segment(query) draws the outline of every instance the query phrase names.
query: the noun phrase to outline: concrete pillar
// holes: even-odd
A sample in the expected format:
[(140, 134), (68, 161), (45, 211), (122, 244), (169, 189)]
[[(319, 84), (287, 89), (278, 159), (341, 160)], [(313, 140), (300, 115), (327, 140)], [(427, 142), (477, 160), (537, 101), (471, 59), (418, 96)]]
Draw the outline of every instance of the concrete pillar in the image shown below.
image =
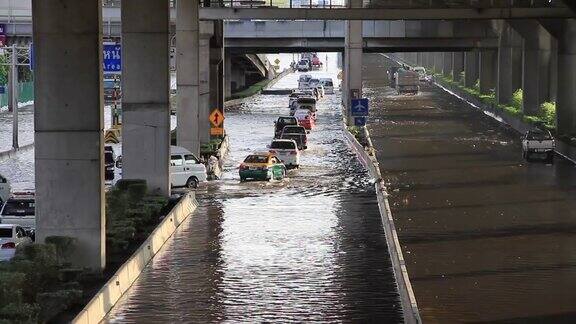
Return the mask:
[(453, 55), (452, 68), (453, 68), (452, 72), (454, 81), (459, 82), (463, 81), (462, 78), (462, 73), (464, 70), (464, 52), (454, 52)]
[(452, 74), (452, 70), (453, 56), (452, 58), (453, 53), (451, 52), (444, 52), (443, 55), (443, 71), (442, 71), (444, 76), (448, 77)]
[(199, 136), (200, 144), (210, 143), (210, 127), (209, 116), (211, 112), (210, 101), (210, 55), (210, 40), (211, 34), (201, 34), (199, 43), (200, 47), (199, 52), (199, 103), (198, 118)]
[(549, 75), (549, 102), (556, 102), (557, 100), (558, 85), (557, 80), (558, 82), (558, 42), (553, 36), (551, 39), (550, 66)]
[(224, 56), (224, 94), (225, 98), (227, 98), (231, 96), (232, 92), (232, 70), (231, 55), (227, 52)]
[[(350, 115), (351, 103), (351, 99), (358, 98), (362, 98), (362, 61), (363, 47), (362, 24), (362, 20), (350, 20), (345, 22), (345, 61), (344, 59), (345, 69), (344, 76), (346, 79), (347, 93), (346, 102), (348, 118), (350, 124), (353, 124), (353, 120)], [(362, 1), (358, 0), (351, 0), (349, 3), (351, 8), (358, 7), (362, 7)]]
[(511, 101), (513, 92), (517, 90), (513, 88), (513, 58), (512, 35), (513, 31), (511, 27), (505, 23), (499, 37), (498, 60), (497, 64), (498, 68), (496, 82), (496, 99), (498, 104), (509, 104)]
[(199, 75), (199, 37), (198, 0), (178, 0), (177, 5), (176, 32), (177, 78), (177, 141), (178, 145), (186, 148), (199, 156), (200, 150), (199, 119), (199, 88), (200, 84)]
[(209, 76), (210, 84), (210, 110), (217, 108), (223, 113), (224, 113), (224, 57), (224, 41), (223, 28), (224, 26), (223, 21), (214, 21), (213, 35), (210, 41), (210, 78)]
[(558, 81), (557, 116), (557, 130), (559, 134), (564, 134), (573, 136), (576, 135), (576, 41), (576, 19), (567, 19), (562, 22), (562, 27), (561, 32), (558, 38)]
[(443, 64), (444, 56), (442, 52), (435, 52), (433, 53), (434, 61), (434, 69), (436, 73), (442, 73), (443, 68)]
[(470, 88), (474, 87), (479, 76), (478, 68), (479, 62), (479, 55), (477, 51), (470, 51), (465, 53), (465, 79), (464, 81), (465, 87)]
[(495, 74), (496, 52), (492, 50), (484, 50), (480, 52), (479, 78), (480, 80), (480, 92), (483, 94), (489, 94), (495, 87)]
[(169, 58), (169, 5), (167, 0), (123, 0), (121, 4), (122, 22), (122, 42), (123, 48), (122, 81), (123, 92), (122, 97), (123, 123), (122, 141), (123, 163), (123, 179), (143, 179), (147, 181), (149, 190), (166, 196), (170, 195), (169, 157), (170, 153)]
[(538, 115), (540, 112), (540, 105), (550, 99), (550, 65), (552, 40), (551, 36), (537, 21), (525, 20), (511, 21), (508, 23), (521, 35), (524, 40), (523, 45), (523, 78), (522, 82), (523, 94), (523, 112), (527, 115)]
[(423, 53), (419, 52), (415, 54), (417, 54), (417, 66), (422, 66), (424, 65), (423, 60)]
[(103, 177), (104, 172), (103, 165), (103, 97), (102, 92), (101, 1), (53, 0), (32, 0), (34, 55), (36, 66), (34, 71), (35, 95), (35, 128), (36, 240), (42, 243), (48, 236), (69, 236), (77, 239), (77, 247), (71, 259), (75, 266), (84, 267), (100, 270), (105, 267), (105, 211)]

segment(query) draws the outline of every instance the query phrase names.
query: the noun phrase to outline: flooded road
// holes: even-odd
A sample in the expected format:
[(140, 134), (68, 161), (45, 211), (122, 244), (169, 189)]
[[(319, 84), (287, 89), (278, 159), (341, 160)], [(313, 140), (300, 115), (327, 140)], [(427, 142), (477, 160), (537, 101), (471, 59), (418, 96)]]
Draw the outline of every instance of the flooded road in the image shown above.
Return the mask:
[(397, 97), (383, 80), (388, 62), (378, 55), (365, 55), (369, 68), (365, 85), (367, 95), (371, 100), (370, 132), (377, 150), (383, 176), (389, 187), (390, 201), (412, 284), (425, 323), (475, 322), (528, 323), (576, 323), (576, 202), (576, 168), (570, 163), (557, 157), (554, 165), (527, 163), (521, 159), (520, 135), (500, 125), (495, 121), (437, 88), (428, 87), (418, 96)]
[[(308, 149), (302, 153), (300, 170), (290, 170), (284, 181), (240, 183), (237, 168), (245, 156), (255, 151), (265, 151), (272, 138), (274, 121), (278, 116), (288, 114), (287, 97), (258, 95), (226, 115), (225, 125), (231, 140), (231, 152), (226, 162), (223, 179), (209, 184), (198, 192), (199, 208), (181, 227), (169, 241), (106, 320), (110, 323), (239, 322), (365, 322), (401, 323), (401, 311), (375, 194), (366, 173), (347, 146), (342, 134), (339, 95), (330, 95), (318, 103), (318, 126), (309, 134)], [(298, 74), (291, 74), (279, 83), (295, 86)]]

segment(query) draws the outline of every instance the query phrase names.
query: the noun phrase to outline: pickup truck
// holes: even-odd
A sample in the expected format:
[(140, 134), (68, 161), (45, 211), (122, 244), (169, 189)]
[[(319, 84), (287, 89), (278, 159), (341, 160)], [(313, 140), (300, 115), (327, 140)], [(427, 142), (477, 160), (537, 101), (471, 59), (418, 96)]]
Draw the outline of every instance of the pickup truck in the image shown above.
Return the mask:
[(548, 130), (531, 130), (527, 131), (522, 140), (522, 152), (523, 158), (529, 161), (535, 156), (543, 158), (549, 162), (553, 162), (555, 145), (555, 141), (551, 134)]

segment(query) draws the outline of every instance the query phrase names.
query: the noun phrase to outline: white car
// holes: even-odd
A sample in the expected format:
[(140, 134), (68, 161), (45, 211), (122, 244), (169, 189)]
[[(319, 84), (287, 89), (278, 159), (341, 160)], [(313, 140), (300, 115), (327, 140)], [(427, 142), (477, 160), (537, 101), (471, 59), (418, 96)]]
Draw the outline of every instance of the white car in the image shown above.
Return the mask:
[(269, 152), (275, 154), (284, 164), (288, 168), (298, 168), (300, 164), (300, 153), (297, 147), (297, 143), (291, 139), (276, 139), (272, 141), (270, 147)]
[(170, 167), (170, 179), (172, 187), (180, 187), (197, 188), (199, 183), (207, 181), (207, 173), (206, 166), (192, 153), (183, 147), (175, 146), (171, 146)]
[(14, 256), (17, 248), (22, 245), (32, 243), (32, 240), (26, 232), (23, 227), (13, 224), (0, 224), (0, 261), (7, 261), (11, 260)]
[(333, 82), (331, 78), (322, 78), (321, 77), (320, 82), (324, 88), (325, 94), (334, 94), (334, 87)]
[(524, 159), (530, 162), (534, 156), (544, 158), (547, 162), (553, 162), (555, 146), (556, 146), (555, 140), (549, 130), (542, 130), (536, 129), (534, 130), (530, 130), (526, 132), (522, 140), (522, 148), (523, 152), (522, 154)]
[(304, 89), (308, 89), (309, 87), (309, 80), (312, 78), (311, 75), (307, 74), (302, 74), (304, 75), (300, 75), (298, 82), (298, 88), (302, 90)]
[(33, 192), (16, 192), (4, 203), (0, 212), (0, 223), (5, 224), (15, 224), (25, 228), (35, 228), (35, 198)]
[(305, 59), (301, 59), (296, 66), (296, 69), (300, 72), (308, 72), (310, 69), (310, 61), (309, 61)]

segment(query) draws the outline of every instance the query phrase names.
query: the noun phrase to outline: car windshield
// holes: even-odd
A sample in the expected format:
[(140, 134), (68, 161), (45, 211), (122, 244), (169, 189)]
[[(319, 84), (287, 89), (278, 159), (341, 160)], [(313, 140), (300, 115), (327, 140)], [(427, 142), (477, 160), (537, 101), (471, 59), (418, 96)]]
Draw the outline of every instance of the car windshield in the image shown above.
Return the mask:
[(552, 138), (550, 134), (546, 132), (534, 131), (530, 131), (529, 133), (528, 131), (527, 138), (529, 140), (535, 140), (540, 141), (547, 140), (551, 140)]
[(299, 98), (297, 102), (301, 104), (315, 104), (316, 102), (317, 101), (313, 98)]
[[(300, 126), (288, 126), (284, 128), (283, 132), (287, 134), (289, 133), (292, 134), (305, 134), (306, 132), (305, 128)], [(306, 114), (308, 113), (306, 110)]]
[(308, 63), (308, 61), (304, 60), (302, 60), (298, 63), (301, 65), (307, 65)]
[(0, 238), (12, 238), (12, 228), (0, 228)]
[(319, 82), (319, 80), (317, 79), (310, 79), (309, 83), (312, 85), (320, 83)]
[(277, 124), (286, 125), (297, 125), (297, 121), (292, 117), (289, 117), (285, 118), (279, 118), (277, 122)]
[(244, 162), (249, 163), (267, 163), (268, 159), (268, 156), (260, 155), (249, 155), (244, 161)]
[(333, 82), (331, 81), (324, 81), (323, 84), (325, 86), (329, 86), (329, 87), (333, 86)]
[(270, 148), (273, 149), (294, 149), (296, 148), (294, 142), (286, 141), (273, 141), (271, 144)]
[(24, 216), (35, 215), (35, 204), (33, 199), (19, 199), (17, 200), (13, 199), (9, 199), (6, 203), (2, 212), (2, 215), (7, 215)]

